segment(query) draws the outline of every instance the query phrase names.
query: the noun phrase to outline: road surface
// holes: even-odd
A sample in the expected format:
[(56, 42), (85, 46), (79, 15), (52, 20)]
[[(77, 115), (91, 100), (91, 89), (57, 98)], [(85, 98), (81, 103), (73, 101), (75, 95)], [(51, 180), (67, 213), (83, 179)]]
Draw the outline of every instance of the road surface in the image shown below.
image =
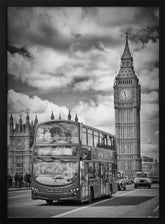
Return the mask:
[(128, 185), (126, 191), (119, 191), (115, 194), (109, 199), (100, 199), (94, 200), (94, 202), (90, 204), (86, 203), (81, 204), (77, 204), (74, 202), (64, 201), (66, 202), (55, 202), (51, 205), (47, 205), (44, 200), (32, 200), (30, 190), (8, 191), (8, 204), (7, 202), (8, 209), (8, 218), (66, 218), (71, 217), (84, 218), (88, 217), (97, 218), (95, 217), (104, 218), (139, 218), (159, 218), (159, 185), (154, 183), (150, 189), (146, 188), (142, 188), (134, 189), (133, 185)]

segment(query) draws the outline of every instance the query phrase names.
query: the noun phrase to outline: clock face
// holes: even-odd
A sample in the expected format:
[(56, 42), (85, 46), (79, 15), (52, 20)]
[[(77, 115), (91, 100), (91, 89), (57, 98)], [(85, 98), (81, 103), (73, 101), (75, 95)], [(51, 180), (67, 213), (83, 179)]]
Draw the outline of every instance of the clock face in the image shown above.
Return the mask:
[(122, 89), (119, 93), (119, 100), (123, 101), (127, 101), (131, 100), (131, 95), (132, 97), (131, 90), (127, 88), (126, 89)]

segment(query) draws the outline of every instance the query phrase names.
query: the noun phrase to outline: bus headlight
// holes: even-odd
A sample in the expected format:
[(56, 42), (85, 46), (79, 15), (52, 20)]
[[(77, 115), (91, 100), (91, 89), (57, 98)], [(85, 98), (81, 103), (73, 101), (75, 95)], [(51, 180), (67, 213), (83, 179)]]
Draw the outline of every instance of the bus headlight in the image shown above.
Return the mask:
[(79, 190), (79, 188), (74, 188), (70, 190), (71, 193), (75, 193), (76, 194)]
[(33, 187), (31, 188), (34, 193), (37, 193), (39, 191), (38, 188)]

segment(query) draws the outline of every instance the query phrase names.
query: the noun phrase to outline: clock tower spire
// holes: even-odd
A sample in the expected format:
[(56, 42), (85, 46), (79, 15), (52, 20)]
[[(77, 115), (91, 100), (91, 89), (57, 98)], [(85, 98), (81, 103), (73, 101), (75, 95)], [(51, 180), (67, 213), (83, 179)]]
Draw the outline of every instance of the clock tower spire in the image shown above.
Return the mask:
[(118, 171), (123, 171), (125, 175), (129, 176), (130, 178), (134, 177), (136, 172), (141, 170), (141, 163), (140, 140), (140, 117), (141, 95), (141, 89), (138, 77), (136, 75), (134, 70), (133, 61), (129, 47), (128, 38), (128, 32), (126, 32), (126, 38), (125, 47), (123, 53), (121, 57), (121, 63), (119, 71), (115, 79), (114, 86), (114, 96), (115, 118), (115, 131), (117, 142)]
[(125, 46), (121, 59), (132, 59), (132, 58), (129, 47), (128, 40), (128, 32), (126, 32), (126, 41)]

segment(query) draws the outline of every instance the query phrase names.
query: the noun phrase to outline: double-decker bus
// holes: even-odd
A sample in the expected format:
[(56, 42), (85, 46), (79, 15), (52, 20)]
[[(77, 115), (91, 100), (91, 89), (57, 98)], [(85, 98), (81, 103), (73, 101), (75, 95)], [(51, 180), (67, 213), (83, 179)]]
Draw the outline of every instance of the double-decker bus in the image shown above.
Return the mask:
[(109, 197), (117, 191), (117, 184), (116, 180), (117, 170), (117, 156), (115, 136), (106, 132), (100, 130), (83, 124), (81, 123), (69, 120), (53, 120), (38, 124), (35, 133), (33, 145), (32, 172), (32, 186), (31, 191), (32, 199), (44, 199), (50, 205), (53, 201), (66, 200), (72, 200), (82, 202), (87, 201), (91, 202), (94, 198), (100, 198), (105, 196)]

